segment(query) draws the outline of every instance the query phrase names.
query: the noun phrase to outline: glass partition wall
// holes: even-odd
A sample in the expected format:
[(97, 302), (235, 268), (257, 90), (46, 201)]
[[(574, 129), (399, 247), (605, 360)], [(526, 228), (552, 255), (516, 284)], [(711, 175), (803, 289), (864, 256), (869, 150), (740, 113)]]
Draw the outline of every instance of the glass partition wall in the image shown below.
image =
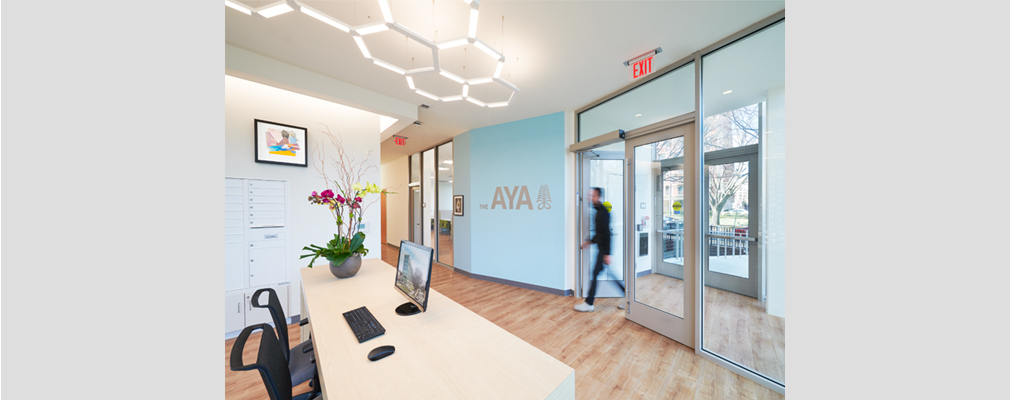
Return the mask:
[(435, 261), (450, 267), (453, 265), (452, 210), (453, 186), (453, 168), (452, 141), (437, 146), (409, 156), (408, 164), (410, 180), (409, 187), (409, 199), (410, 241), (435, 249)]
[[(583, 141), (618, 130), (625, 130), (623, 158), (631, 164), (622, 172), (628, 188), (623, 195), (633, 203), (627, 207), (623, 232), (626, 254), (622, 263), (629, 281), (627, 318), (649, 328), (651, 313), (658, 316), (655, 331), (693, 348), (705, 358), (783, 394), (785, 389), (785, 16), (784, 10), (677, 62), (607, 98), (601, 99), (575, 112), (578, 141)], [(581, 158), (593, 157), (603, 149), (618, 148), (608, 137), (608, 146), (591, 150), (578, 149)], [(662, 330), (672, 325), (688, 327), (694, 334), (682, 335), (676, 330)], [(581, 163), (579, 175), (592, 174), (589, 165)], [(691, 132), (682, 134), (670, 131), (689, 124)]]
[(452, 143), (450, 142), (437, 147), (437, 197), (438, 211), (437, 242), (436, 261), (449, 266), (453, 266), (453, 238), (452, 234), (453, 220), (453, 170)]
[(705, 172), (705, 204), (702, 287), (703, 293), (702, 344), (704, 351), (785, 386), (784, 172), (785, 154), (785, 21), (780, 21), (702, 56), (703, 108), (702, 130)]

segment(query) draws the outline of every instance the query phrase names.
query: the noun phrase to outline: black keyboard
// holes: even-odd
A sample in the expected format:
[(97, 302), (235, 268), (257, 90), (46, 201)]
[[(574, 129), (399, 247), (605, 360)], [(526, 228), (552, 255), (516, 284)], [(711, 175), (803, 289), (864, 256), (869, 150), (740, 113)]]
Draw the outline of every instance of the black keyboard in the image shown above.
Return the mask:
[(372, 339), (385, 333), (385, 330), (379, 322), (374, 317), (365, 306), (343, 313), (345, 319), (351, 328), (359, 343)]

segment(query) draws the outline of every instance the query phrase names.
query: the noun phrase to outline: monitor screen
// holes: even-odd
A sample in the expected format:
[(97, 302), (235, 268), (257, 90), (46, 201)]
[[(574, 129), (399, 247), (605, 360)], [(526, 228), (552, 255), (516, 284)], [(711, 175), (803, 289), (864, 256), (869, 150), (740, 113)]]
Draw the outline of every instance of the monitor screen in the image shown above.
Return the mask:
[(421, 311), (425, 311), (428, 298), (433, 254), (433, 249), (410, 242), (402, 240), (400, 247), (395, 286), (401, 292)]

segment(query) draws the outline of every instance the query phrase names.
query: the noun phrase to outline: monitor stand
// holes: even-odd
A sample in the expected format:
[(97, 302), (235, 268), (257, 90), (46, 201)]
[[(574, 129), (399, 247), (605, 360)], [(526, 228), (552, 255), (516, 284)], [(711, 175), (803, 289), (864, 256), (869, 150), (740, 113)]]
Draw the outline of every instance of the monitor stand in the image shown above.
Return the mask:
[(416, 314), (422, 312), (417, 306), (410, 302), (402, 304), (395, 309), (395, 312), (399, 315), (404, 316), (408, 316)]

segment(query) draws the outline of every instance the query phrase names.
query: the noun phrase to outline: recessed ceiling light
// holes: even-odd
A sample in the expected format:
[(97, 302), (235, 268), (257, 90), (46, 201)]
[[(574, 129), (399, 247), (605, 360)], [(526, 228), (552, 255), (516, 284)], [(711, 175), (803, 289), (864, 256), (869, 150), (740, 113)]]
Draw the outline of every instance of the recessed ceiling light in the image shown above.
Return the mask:
[(643, 114), (640, 113), (638, 114), (636, 114), (635, 117), (639, 117)]
[(447, 164), (451, 164), (454, 162), (451, 160), (446, 160), (444, 161), (443, 162), (443, 163)]
[(723, 95), (732, 93), (732, 90), (728, 90), (722, 93)]
[(439, 170), (449, 170), (449, 168), (444, 168), (440, 167)]

